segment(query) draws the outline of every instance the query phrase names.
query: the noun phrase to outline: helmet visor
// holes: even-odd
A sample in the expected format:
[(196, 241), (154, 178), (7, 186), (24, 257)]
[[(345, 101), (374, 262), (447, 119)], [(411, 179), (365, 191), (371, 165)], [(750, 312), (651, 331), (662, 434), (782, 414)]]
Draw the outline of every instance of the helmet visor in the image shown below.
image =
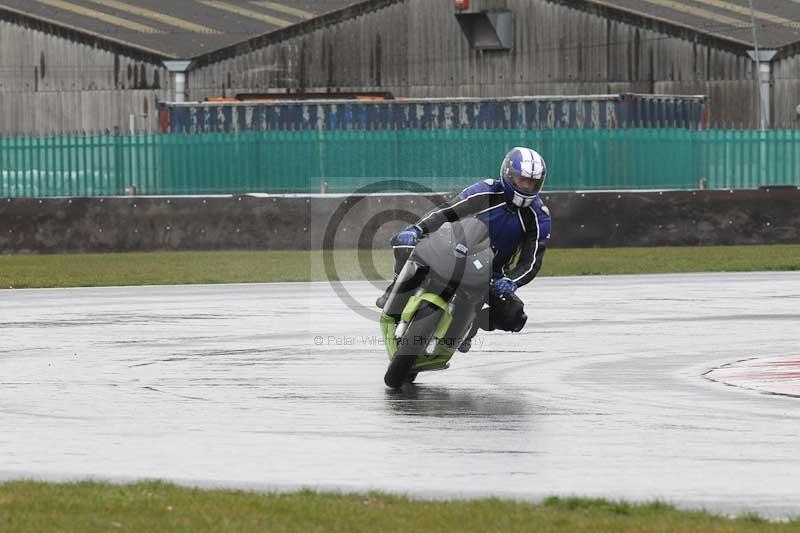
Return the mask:
[(525, 177), (519, 174), (512, 172), (510, 175), (511, 182), (514, 188), (520, 193), (524, 195), (535, 195), (541, 190), (544, 183), (544, 177), (542, 176), (537, 178), (531, 177)]

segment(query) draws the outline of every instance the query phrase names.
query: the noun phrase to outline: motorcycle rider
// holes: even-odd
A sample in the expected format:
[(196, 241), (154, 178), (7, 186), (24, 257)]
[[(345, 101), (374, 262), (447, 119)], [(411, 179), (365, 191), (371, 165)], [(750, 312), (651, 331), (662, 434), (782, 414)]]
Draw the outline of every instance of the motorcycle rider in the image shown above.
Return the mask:
[[(469, 186), (453, 199), (431, 211), (393, 237), (391, 241), (395, 256), (395, 280), (420, 238), (435, 231), (445, 222), (452, 222), (473, 214), (487, 225), (492, 249), (494, 253), (492, 284), (487, 308), (480, 311), (468, 335), (459, 348), (463, 352), (468, 351), (478, 328), (490, 331), (496, 329), (519, 332), (527, 320), (521, 300), (515, 294), (518, 288), (532, 281), (539, 271), (550, 235), (551, 214), (538, 195), (544, 184), (547, 173), (545, 161), (540, 154), (530, 148), (516, 147), (506, 154), (500, 169), (500, 179), (486, 179)], [(383, 308), (394, 285), (393, 281), (376, 303), (379, 308)]]

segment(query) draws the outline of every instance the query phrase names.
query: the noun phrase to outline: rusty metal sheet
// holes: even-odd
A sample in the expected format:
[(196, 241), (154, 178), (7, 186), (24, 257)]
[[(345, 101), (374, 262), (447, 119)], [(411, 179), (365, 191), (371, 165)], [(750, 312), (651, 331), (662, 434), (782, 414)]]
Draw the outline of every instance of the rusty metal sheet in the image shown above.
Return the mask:
[(581, 97), (566, 97), (486, 99), (435, 99), (397, 100), (377, 102), (351, 101), (314, 101), (267, 103), (204, 103), (184, 104), (166, 103), (161, 105), (163, 131), (185, 133), (284, 130), (496, 129), (611, 128), (642, 127), (680, 127), (696, 129), (706, 128), (708, 115), (705, 96), (671, 96), (622, 94)]

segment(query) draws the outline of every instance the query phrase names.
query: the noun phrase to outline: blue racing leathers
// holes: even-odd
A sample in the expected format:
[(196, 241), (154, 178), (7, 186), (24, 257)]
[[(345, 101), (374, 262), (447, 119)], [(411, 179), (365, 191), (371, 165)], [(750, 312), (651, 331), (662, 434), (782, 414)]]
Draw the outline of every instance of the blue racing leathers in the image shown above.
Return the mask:
[(465, 189), (455, 198), (431, 211), (418, 220), (415, 225), (420, 229), (423, 236), (436, 231), (444, 222), (452, 222), (467, 216), (474, 215), (485, 223), (489, 230), (491, 245), (494, 252), (493, 275), (495, 279), (508, 278), (518, 286), (523, 286), (535, 278), (542, 265), (542, 261), (550, 235), (551, 219), (549, 211), (538, 196), (530, 207), (518, 208), (506, 202), (500, 180), (487, 179), (476, 183)]

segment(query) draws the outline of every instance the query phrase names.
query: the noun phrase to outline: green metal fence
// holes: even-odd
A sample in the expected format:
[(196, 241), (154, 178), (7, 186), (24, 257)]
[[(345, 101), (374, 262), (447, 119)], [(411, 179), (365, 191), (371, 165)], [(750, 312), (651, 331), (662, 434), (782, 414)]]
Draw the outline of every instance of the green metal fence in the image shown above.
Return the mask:
[(502, 155), (514, 145), (536, 147), (549, 164), (548, 190), (699, 188), (702, 179), (707, 188), (751, 188), (777, 184), (800, 185), (800, 132), (793, 130), (758, 131), (658, 129), (548, 130), (273, 131), (184, 135), (82, 136), (0, 138), (0, 197), (121, 195), (134, 186), (137, 194), (208, 194), (262, 192), (319, 192), (324, 181), (328, 192), (350, 192), (372, 184), (376, 190), (406, 188), (400, 181), (413, 182), (437, 191), (458, 190), (477, 179), (496, 175)]

